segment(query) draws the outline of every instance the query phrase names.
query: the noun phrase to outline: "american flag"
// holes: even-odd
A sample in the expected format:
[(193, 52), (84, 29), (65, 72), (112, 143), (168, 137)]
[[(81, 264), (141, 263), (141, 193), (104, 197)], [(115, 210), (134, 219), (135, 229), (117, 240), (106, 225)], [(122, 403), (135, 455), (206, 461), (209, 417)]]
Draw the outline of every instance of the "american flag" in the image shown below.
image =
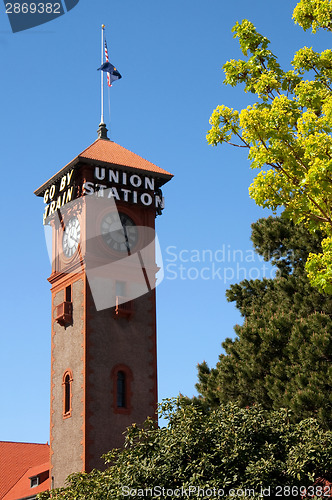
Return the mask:
[[(105, 40), (105, 58), (106, 62), (109, 62), (108, 52), (106, 38)], [(112, 85), (111, 78), (111, 76), (108, 72), (107, 74), (107, 82), (109, 87), (113, 86)]]

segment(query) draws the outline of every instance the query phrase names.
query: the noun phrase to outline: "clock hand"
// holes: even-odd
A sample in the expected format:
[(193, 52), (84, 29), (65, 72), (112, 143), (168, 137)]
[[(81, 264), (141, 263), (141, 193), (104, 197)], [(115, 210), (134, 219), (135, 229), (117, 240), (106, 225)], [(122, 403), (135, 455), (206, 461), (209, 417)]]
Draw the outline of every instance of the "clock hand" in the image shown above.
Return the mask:
[(129, 256), (130, 254), (130, 247), (127, 231), (126, 225), (124, 225), (123, 228), (125, 237), (126, 245), (128, 253)]

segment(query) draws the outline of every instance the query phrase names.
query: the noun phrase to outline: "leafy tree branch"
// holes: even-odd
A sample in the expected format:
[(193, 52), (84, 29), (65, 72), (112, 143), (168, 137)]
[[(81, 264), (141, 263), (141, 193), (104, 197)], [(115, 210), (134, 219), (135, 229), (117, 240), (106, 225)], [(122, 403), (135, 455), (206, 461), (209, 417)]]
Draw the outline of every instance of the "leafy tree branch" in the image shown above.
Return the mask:
[[(293, 69), (287, 72), (282, 69), (270, 48), (270, 41), (258, 32), (250, 21), (244, 20), (233, 27), (234, 38), (238, 40), (245, 59), (226, 62), (223, 67), (225, 74), (224, 84), (233, 86), (244, 85), (244, 92), (255, 94), (257, 101), (245, 109), (238, 111), (223, 105), (216, 108), (210, 119), (211, 128), (207, 135), (207, 141), (214, 146), (224, 143), (248, 148), (251, 167), (260, 170), (249, 189), (250, 195), (258, 205), (274, 210), (283, 206), (285, 215), (296, 223), (305, 223), (311, 231), (321, 230), (327, 239), (332, 237), (332, 82), (332, 51), (315, 52), (312, 48), (305, 47), (297, 51), (292, 62)], [(293, 17), (305, 30), (312, 26), (314, 33), (319, 28), (332, 31), (332, 2), (328, 0), (301, 0), (295, 9)], [(326, 293), (332, 293), (331, 266), (328, 240), (318, 253), (309, 257), (307, 271), (313, 284)], [(315, 271), (319, 272), (320, 280), (313, 279)]]

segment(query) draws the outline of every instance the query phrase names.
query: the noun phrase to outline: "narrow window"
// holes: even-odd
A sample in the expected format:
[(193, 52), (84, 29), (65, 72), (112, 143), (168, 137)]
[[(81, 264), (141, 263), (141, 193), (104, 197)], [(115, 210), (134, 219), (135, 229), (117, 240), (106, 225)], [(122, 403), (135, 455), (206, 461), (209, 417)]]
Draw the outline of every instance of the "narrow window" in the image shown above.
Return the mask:
[(133, 380), (133, 376), (132, 372), (130, 368), (124, 364), (119, 364), (114, 366), (111, 372), (112, 388), (112, 408), (114, 413), (119, 414), (125, 414), (129, 415), (132, 411), (132, 405), (131, 396), (132, 398), (131, 388)]
[(126, 377), (124, 372), (122, 371), (118, 371), (117, 374), (117, 407), (120, 408), (125, 408), (126, 406)]
[(70, 402), (71, 390), (70, 377), (68, 373), (65, 378), (65, 402), (64, 413), (66, 414), (70, 412)]
[(70, 285), (66, 287), (65, 292), (65, 301), (67, 302), (71, 302), (72, 300), (72, 286)]
[(71, 416), (71, 412), (72, 408), (71, 408), (72, 386), (72, 382), (73, 378), (71, 373), (69, 369), (68, 371), (66, 371), (63, 377), (63, 411), (64, 417), (68, 417)]

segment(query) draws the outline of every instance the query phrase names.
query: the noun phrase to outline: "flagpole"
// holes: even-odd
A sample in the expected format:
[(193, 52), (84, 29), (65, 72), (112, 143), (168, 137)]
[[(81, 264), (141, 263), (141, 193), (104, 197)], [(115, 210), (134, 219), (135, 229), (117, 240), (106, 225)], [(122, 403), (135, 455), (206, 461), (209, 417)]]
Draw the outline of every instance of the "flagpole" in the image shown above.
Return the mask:
[[(101, 124), (104, 124), (104, 84), (103, 71), (101, 71)], [(103, 65), (103, 61), (104, 55), (103, 57), (104, 51), (104, 32), (105, 26), (103, 23), (102, 27), (101, 40), (101, 65)]]

